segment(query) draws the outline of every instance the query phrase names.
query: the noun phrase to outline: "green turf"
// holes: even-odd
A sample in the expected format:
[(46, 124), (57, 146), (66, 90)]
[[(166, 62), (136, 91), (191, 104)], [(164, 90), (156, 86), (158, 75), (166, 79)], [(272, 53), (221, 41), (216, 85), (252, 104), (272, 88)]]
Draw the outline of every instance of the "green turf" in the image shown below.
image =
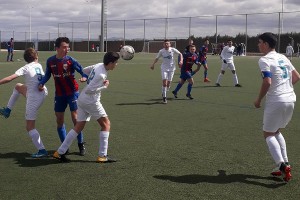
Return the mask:
[[(213, 83), (203, 84), (203, 69), (194, 76), (195, 82), (192, 92), (194, 100), (189, 100), (185, 97), (186, 85), (178, 92), (179, 99), (174, 100), (170, 92), (167, 106), (161, 103), (161, 86), (160, 63), (156, 63), (155, 71), (149, 70), (156, 54), (137, 54), (132, 61), (120, 61), (116, 69), (109, 72), (110, 85), (108, 89), (102, 93), (102, 102), (111, 120), (111, 131), (109, 147), (109, 154), (120, 161), (112, 164), (95, 164), (98, 150), (98, 124), (94, 121), (88, 123), (84, 131), (87, 150), (86, 156), (82, 157), (78, 155), (76, 141), (70, 148), (72, 163), (62, 164), (53, 159), (31, 159), (30, 154), (36, 151), (25, 130), (24, 113), (25, 99), (20, 97), (9, 119), (0, 118), (0, 179), (0, 199), (273, 199), (297, 199), (300, 195), (299, 189), (300, 181), (299, 140), (300, 118), (299, 103), (297, 101), (293, 119), (284, 133), (288, 147), (289, 158), (293, 168), (293, 179), (287, 185), (279, 179), (269, 176), (273, 163), (262, 135), (262, 119), (263, 109), (254, 109), (253, 103), (259, 92), (261, 79), (257, 63), (259, 57), (235, 57), (238, 77), (242, 88), (233, 87), (232, 75), (228, 70), (222, 80), (222, 88), (213, 87), (219, 72), (221, 63), (218, 56), (209, 56), (209, 77)], [(53, 110), (54, 91), (52, 77), (47, 84), (49, 95), (39, 112), (39, 116), (36, 125), (47, 149), (51, 154), (60, 144), (56, 131), (55, 116)], [(14, 73), (24, 62), (4, 62), (6, 52), (0, 52), (0, 70), (1, 78)], [(85, 66), (102, 60), (102, 53), (69, 53)], [(16, 82), (23, 82), (22, 77), (0, 87), (0, 105), (5, 106)], [(46, 58), (55, 52), (40, 52), (40, 62), (44, 65)], [(66, 111), (67, 130), (72, 128), (69, 111)], [(174, 88), (179, 78), (179, 70), (176, 71), (172, 88)], [(15, 54), (15, 60), (23, 58), (20, 51)], [(300, 60), (296, 57), (293, 62), (297, 68), (300, 64)], [(296, 93), (300, 95), (299, 86), (295, 86)]]

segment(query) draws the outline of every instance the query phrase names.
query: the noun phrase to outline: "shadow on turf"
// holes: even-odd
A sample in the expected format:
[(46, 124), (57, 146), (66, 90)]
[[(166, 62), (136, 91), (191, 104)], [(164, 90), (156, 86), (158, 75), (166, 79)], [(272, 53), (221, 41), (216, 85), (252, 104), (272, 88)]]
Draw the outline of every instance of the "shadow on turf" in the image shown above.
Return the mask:
[[(131, 103), (123, 103), (115, 104), (119, 106), (132, 105), (152, 105), (159, 104), (163, 104), (162, 99), (163, 98), (158, 98), (160, 99), (150, 99), (146, 101), (150, 101), (149, 102), (145, 102)], [(167, 98), (168, 101), (170, 101), (174, 100), (174, 98)], [(175, 99), (178, 100), (190, 100), (188, 99)]]
[[(255, 175), (239, 174), (233, 174), (227, 175), (225, 170), (218, 170), (219, 174), (216, 176), (202, 175), (196, 174), (184, 175), (180, 176), (160, 175), (153, 176), (154, 178), (164, 180), (168, 180), (173, 182), (190, 184), (207, 183), (224, 184), (237, 183), (235, 182), (260, 186), (273, 189), (276, 188), (280, 187), (287, 184), (283, 181), (283, 180), (277, 177), (264, 177)], [(270, 184), (260, 182), (257, 180), (265, 180), (272, 181), (272, 183), (268, 183)]]
[[(21, 153), (14, 152), (4, 153), (0, 153), (0, 159), (13, 159), (17, 162), (15, 163), (21, 167), (36, 167), (49, 165), (53, 164), (57, 164), (62, 163), (57, 160), (53, 158), (52, 157), (52, 153), (53, 155), (54, 151), (48, 151), (49, 155), (48, 157), (38, 158), (33, 158), (32, 159), (31, 154), (23, 152)], [(96, 163), (95, 161), (81, 160), (72, 160), (69, 162), (79, 162)], [(77, 153), (70, 153), (70, 155), (80, 155)]]

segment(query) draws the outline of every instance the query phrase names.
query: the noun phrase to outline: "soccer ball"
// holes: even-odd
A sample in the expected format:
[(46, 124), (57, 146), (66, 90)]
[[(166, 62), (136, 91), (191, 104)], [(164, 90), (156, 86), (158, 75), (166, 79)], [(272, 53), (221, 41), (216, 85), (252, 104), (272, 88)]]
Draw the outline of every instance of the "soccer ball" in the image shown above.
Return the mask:
[(127, 45), (123, 46), (120, 50), (120, 55), (122, 59), (127, 60), (131, 60), (134, 56), (135, 51), (133, 47), (129, 45)]

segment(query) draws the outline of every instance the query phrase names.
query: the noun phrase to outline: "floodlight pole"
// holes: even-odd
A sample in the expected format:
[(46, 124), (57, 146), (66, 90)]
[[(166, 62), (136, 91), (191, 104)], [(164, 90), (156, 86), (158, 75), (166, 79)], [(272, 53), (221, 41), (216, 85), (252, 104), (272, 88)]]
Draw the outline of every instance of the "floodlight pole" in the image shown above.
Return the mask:
[(100, 52), (104, 52), (104, 27), (105, 21), (104, 16), (105, 14), (104, 15), (104, 11), (105, 13), (104, 8), (105, 7), (104, 2), (106, 0), (102, 0), (101, 9), (101, 27), (100, 42)]

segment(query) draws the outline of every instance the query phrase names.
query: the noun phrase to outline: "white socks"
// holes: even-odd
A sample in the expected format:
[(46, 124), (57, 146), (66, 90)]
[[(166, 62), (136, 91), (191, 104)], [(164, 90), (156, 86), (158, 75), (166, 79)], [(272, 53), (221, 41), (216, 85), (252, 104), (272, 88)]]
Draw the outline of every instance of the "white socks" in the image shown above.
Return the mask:
[(61, 145), (58, 150), (57, 150), (60, 155), (65, 154), (67, 150), (68, 150), (74, 139), (76, 139), (78, 135), (72, 128), (67, 135), (64, 141)]
[(168, 89), (167, 87), (163, 87), (162, 85), (162, 96), (165, 97), (166, 97), (166, 93)]
[(283, 162), (284, 162), (283, 157), (281, 153), (281, 150), (280, 145), (275, 136), (270, 136), (266, 138), (266, 142), (269, 148), (269, 151), (272, 157), (277, 165)]
[(216, 83), (220, 83), (221, 79), (222, 79), (223, 75), (221, 72), (218, 76)]
[(41, 139), (40, 136), (39, 132), (35, 129), (31, 130), (28, 133), (31, 138), (33, 143), (38, 150), (45, 149), (45, 148)]
[(14, 87), (13, 92), (8, 102), (7, 107), (10, 109), (12, 109), (18, 99), (20, 95), (20, 94)]
[(99, 136), (99, 141), (100, 143), (98, 155), (102, 157), (107, 156), (108, 145), (109, 131), (100, 131)]
[(288, 158), (287, 154), (286, 143), (284, 138), (282, 134), (280, 132), (274, 136), (276, 137), (276, 138), (280, 146), (281, 152), (284, 162), (288, 162)]
[(238, 79), (237, 74), (233, 74), (233, 79), (234, 85), (238, 84)]

